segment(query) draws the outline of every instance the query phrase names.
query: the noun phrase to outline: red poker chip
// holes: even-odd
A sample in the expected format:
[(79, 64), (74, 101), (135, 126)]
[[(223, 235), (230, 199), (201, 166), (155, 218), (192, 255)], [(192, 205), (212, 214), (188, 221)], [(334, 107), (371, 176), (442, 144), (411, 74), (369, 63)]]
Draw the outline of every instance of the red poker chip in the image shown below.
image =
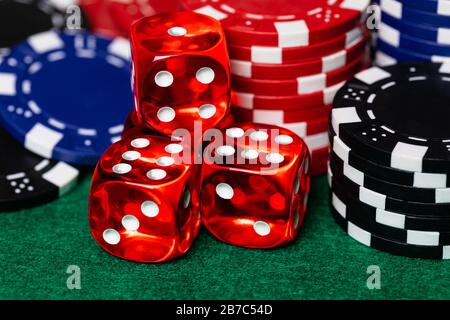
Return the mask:
[(243, 92), (248, 92), (259, 95), (266, 95), (283, 96), (307, 94), (324, 90), (326, 88), (347, 80), (357, 73), (365, 63), (365, 55), (364, 53), (355, 60), (341, 68), (328, 73), (323, 73), (298, 77), (292, 80), (269, 80), (251, 79), (235, 76), (232, 77), (232, 85), (234, 89)]
[(356, 59), (367, 50), (368, 33), (363, 38), (352, 43), (350, 47), (319, 58), (304, 60), (299, 62), (286, 64), (260, 64), (247, 61), (237, 60), (231, 59), (231, 74), (245, 78), (271, 80), (278, 80), (293, 79), (302, 76), (315, 74), (328, 73), (343, 67), (348, 64), (348, 62)]
[(325, 174), (327, 171), (327, 165), (329, 157), (329, 147), (325, 147), (320, 149), (316, 150), (311, 153), (311, 162), (310, 169), (309, 171), (310, 175), (315, 176)]
[(128, 35), (131, 24), (141, 18), (159, 13), (173, 12), (178, 10), (178, 0), (109, 0), (109, 12), (118, 29), (124, 34)]
[(263, 46), (292, 47), (307, 46), (332, 39), (350, 30), (361, 21), (371, 0), (350, 1), (346, 0), (326, 0), (304, 1), (278, 0), (181, 0), (182, 5), (187, 9), (212, 16), (221, 22), (227, 34), (227, 38), (230, 43), (248, 46), (257, 45)]
[(232, 112), (236, 117), (258, 123), (263, 123), (276, 125), (308, 121), (319, 120), (328, 121), (328, 116), (333, 105), (328, 105), (326, 106), (321, 106), (309, 108), (300, 108), (297, 110), (289, 110), (251, 109), (247, 109), (236, 106), (232, 106)]
[(78, 4), (81, 8), (85, 14), (90, 30), (96, 33), (107, 36), (111, 37), (122, 36), (127, 36), (124, 32), (119, 29), (110, 15), (109, 10), (109, 0), (79, 0)]
[(367, 33), (365, 26), (358, 26), (344, 34), (337, 37), (331, 40), (319, 43), (314, 45), (303, 47), (284, 48), (261, 46), (253, 46), (249, 47), (245, 46), (230, 44), (228, 48), (230, 57), (231, 59), (263, 64), (283, 64), (292, 63), (304, 59), (310, 59), (325, 56), (350, 47), (356, 42), (362, 39)]
[(346, 83), (342, 82), (338, 84), (327, 88), (322, 91), (304, 95), (286, 96), (261, 96), (250, 93), (243, 93), (232, 90), (231, 97), (231, 104), (237, 106), (248, 109), (266, 109), (273, 110), (273, 108), (287, 110), (296, 110), (300, 108), (308, 108), (331, 104), (337, 91)]
[(239, 119), (239, 121), (247, 121), (256, 123), (269, 124), (278, 126), (286, 128), (296, 133), (299, 137), (304, 138), (315, 135), (320, 134), (328, 130), (328, 118), (325, 114), (320, 117), (315, 119), (311, 119), (295, 122), (291, 122), (287, 123), (278, 121), (264, 121), (264, 119), (254, 119), (251, 114), (247, 113), (232, 107), (232, 112), (236, 119)]

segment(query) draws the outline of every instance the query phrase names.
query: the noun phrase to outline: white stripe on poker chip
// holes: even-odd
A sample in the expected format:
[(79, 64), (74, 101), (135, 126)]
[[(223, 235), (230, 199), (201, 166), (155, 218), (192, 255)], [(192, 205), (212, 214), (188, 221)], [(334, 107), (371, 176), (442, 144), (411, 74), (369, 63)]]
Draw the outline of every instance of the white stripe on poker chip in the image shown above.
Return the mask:
[(108, 47), (108, 52), (112, 54), (120, 57), (124, 59), (125, 60), (130, 60), (131, 56), (131, 52), (130, 45), (129, 41), (123, 38), (118, 37), (113, 40)]
[(382, 67), (388, 66), (392, 65), (397, 64), (397, 60), (394, 58), (383, 52), (379, 50), (376, 53), (375, 60), (375, 64)]
[[(234, 91), (233, 92), (231, 101), (232, 105), (251, 110), (254, 109), (254, 103), (255, 95), (251, 93), (245, 93)], [(323, 105), (329, 105), (332, 103), (337, 92), (346, 82), (342, 82), (330, 87), (325, 88), (322, 92), (317, 92), (317, 94), (323, 94)]]
[(359, 123), (362, 121), (357, 112), (355, 107), (348, 107), (344, 108), (333, 108), (331, 111), (331, 125), (335, 133), (339, 136), (340, 129), (340, 125), (342, 124), (353, 123)]
[(272, 47), (256, 46), (252, 46), (251, 49), (251, 62), (255, 63), (278, 64), (282, 64), (283, 60), (283, 49), (279, 47)]
[(332, 194), (332, 204), (333, 206), (340, 215), (344, 218), (346, 218), (347, 217), (346, 212), (347, 209), (345, 203), (343, 203), (333, 192)]
[(391, 77), (392, 75), (388, 72), (380, 68), (376, 67), (372, 67), (372, 68), (367, 69), (356, 74), (355, 78), (363, 82), (368, 85), (370, 85), (374, 83)]
[(329, 145), (329, 143), (328, 132), (325, 132), (321, 133), (304, 137), (304, 140), (307, 145), (310, 152), (330, 146)]
[(381, 0), (380, 2), (380, 6), (381, 10), (397, 18), (398, 19), (402, 19), (402, 4), (396, 1), (390, 0)]
[(306, 94), (321, 91), (325, 89), (326, 88), (327, 80), (327, 75), (323, 73), (322, 74), (300, 77), (297, 78), (297, 92), (299, 95), (302, 94)]
[[(250, 50), (251, 50), (251, 57), (250, 61), (253, 63), (270, 64), (283, 64), (283, 47), (256, 46), (252, 46)], [(351, 47), (357, 43), (362, 39), (363, 35), (362, 29), (360, 27), (356, 27), (346, 33), (345, 49)], [(251, 77), (251, 73), (247, 73), (248, 77)], [(235, 75), (237, 73), (231, 72)], [(248, 71), (248, 65), (246, 68)]]
[[(439, 246), (439, 241), (440, 233), (438, 232), (411, 230), (404, 229), (404, 223), (397, 228), (405, 230), (406, 234), (406, 243), (414, 245), (431, 246)], [(333, 193), (332, 196), (332, 205), (337, 212), (345, 219), (347, 219), (347, 208), (346, 204), (342, 201)], [(358, 238), (363, 237), (362, 239), (368, 240), (365, 233), (360, 233), (361, 228), (357, 227), (359, 229), (355, 229), (355, 234)], [(404, 222), (405, 215), (400, 219)], [(379, 223), (378, 220), (375, 222)]]
[[(360, 186), (364, 186), (365, 174), (361, 171), (344, 162), (343, 165), (343, 174), (352, 181)], [(434, 191), (435, 195), (434, 198), (434, 202), (437, 203), (449, 203), (450, 201), (450, 188), (444, 188), (446, 187), (442, 188), (435, 188)]]
[(414, 175), (414, 180), (413, 187), (432, 188), (446, 188), (447, 174), (429, 173), (415, 172)]
[(437, 13), (440, 15), (450, 16), (450, 2), (448, 1), (438, 0)]
[[(447, 174), (430, 173), (414, 172), (410, 172), (413, 176), (413, 187), (428, 188), (434, 188), (439, 189), (447, 187)], [(333, 152), (345, 163), (349, 164), (349, 155), (352, 149), (346, 145), (338, 136), (333, 136)], [(446, 198), (448, 197), (446, 192), (441, 196)], [(437, 197), (441, 197), (439, 194)]]
[(41, 176), (46, 180), (59, 188), (59, 196), (64, 194), (71, 189), (76, 182), (79, 172), (78, 170), (63, 162), (58, 162), (53, 168)]
[[(375, 221), (380, 224), (400, 229), (405, 229), (406, 216), (402, 214), (395, 213), (381, 209), (375, 208), (376, 212), (376, 217)], [(332, 193), (332, 205), (341, 216), (345, 218), (347, 217), (347, 207), (345, 203), (334, 193)], [(332, 177), (331, 170), (329, 170), (329, 177)]]
[(380, 22), (379, 26), (378, 35), (379, 38), (389, 44), (395, 47), (399, 47), (400, 45), (400, 40), (401, 36), (399, 31), (386, 24)]
[(207, 15), (214, 18), (219, 21), (227, 18), (229, 16), (224, 12), (220, 11), (208, 5), (203, 7), (202, 7), (195, 10), (195, 12)]
[(401, 142), (398, 142), (394, 148), (391, 153), (391, 167), (403, 170), (415, 172), (422, 172), (423, 166), (423, 159), (429, 148), (425, 146), (414, 145)]
[(41, 54), (47, 52), (64, 48), (64, 42), (55, 31), (48, 31), (41, 33), (29, 37), (27, 41), (31, 47), (36, 53)]
[(339, 89), (344, 86), (345, 82), (345, 81), (342, 82), (337, 84), (330, 87), (328, 87), (324, 90), (323, 91), (323, 103), (326, 105), (330, 105), (333, 101), (336, 94)]
[(322, 59), (322, 73), (327, 73), (338, 69), (345, 66), (347, 62), (347, 50), (342, 50), (340, 51), (335, 53), (324, 57)]
[(15, 96), (17, 91), (16, 90), (17, 75), (16, 74), (4, 73), (0, 73), (0, 95), (9, 96)]
[(295, 20), (297, 21), (275, 22), (274, 25), (278, 33), (278, 47), (284, 48), (292, 47), (305, 46), (309, 46), (309, 28), (304, 20)]
[(51, 158), (55, 147), (63, 138), (63, 134), (48, 127), (40, 123), (36, 123), (30, 131), (26, 135), (24, 144), (25, 148), (37, 154), (46, 158)]
[(252, 63), (247, 61), (238, 60), (232, 59), (230, 59), (230, 64), (231, 74), (247, 78), (251, 78), (252, 76)]
[(437, 42), (440, 44), (443, 44), (450, 45), (450, 28), (438, 28), (437, 38)]
[(405, 227), (406, 216), (404, 215), (388, 211), (376, 208), (376, 222), (389, 226), (396, 228), (402, 229), (406, 228)]
[(409, 244), (417, 245), (430, 246), (438, 246), (439, 244), (439, 239), (440, 235), (439, 232), (427, 232), (423, 231), (407, 230), (407, 238), (406, 242)]
[(373, 191), (361, 186), (359, 186), (359, 200), (373, 207), (378, 208), (385, 210), (386, 208), (386, 196), (377, 192)]
[(349, 161), (349, 154), (351, 150), (338, 136), (334, 136), (333, 139), (333, 150), (335, 154), (345, 162), (348, 163)]
[(350, 222), (347, 221), (347, 229), (348, 235), (357, 241), (369, 247), (371, 246), (371, 234)]
[(299, 137), (304, 138), (307, 136), (307, 128), (308, 124), (305, 122), (297, 122), (299, 123), (282, 124), (281, 126), (290, 130), (299, 136)]

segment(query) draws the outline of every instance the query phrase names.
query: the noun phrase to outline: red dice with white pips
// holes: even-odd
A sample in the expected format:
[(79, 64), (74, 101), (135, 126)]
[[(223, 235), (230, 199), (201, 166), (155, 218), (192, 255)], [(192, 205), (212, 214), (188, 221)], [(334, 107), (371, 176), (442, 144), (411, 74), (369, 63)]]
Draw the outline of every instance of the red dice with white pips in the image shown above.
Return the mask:
[(158, 132), (170, 136), (174, 130), (182, 128), (192, 132), (194, 128), (194, 122), (200, 122), (203, 131), (216, 126), (229, 112), (230, 90), (230, 73), (227, 49), (224, 34), (219, 22), (207, 16), (193, 12), (179, 12), (168, 14), (163, 14), (141, 19), (132, 26), (130, 34), (133, 62), (133, 85), (137, 120), (144, 127), (149, 127)]
[(183, 254), (189, 249), (197, 234), (200, 225), (199, 204), (199, 195), (200, 187), (198, 179), (200, 166), (191, 163), (191, 151), (181, 143), (165, 137), (144, 135), (134, 137), (127, 137), (111, 146), (102, 156), (95, 171), (92, 182), (89, 206), (89, 219), (92, 235), (102, 248), (117, 257), (140, 262), (156, 262), (167, 261)]
[(254, 248), (272, 248), (292, 241), (298, 233), (305, 214), (310, 184), (308, 169), (310, 160), (307, 145), (291, 131), (274, 126), (246, 123), (242, 123), (221, 131), (222, 135), (215, 135), (204, 151), (204, 162), (202, 166), (202, 177), (201, 206), (202, 220), (207, 229), (219, 239), (230, 244)]

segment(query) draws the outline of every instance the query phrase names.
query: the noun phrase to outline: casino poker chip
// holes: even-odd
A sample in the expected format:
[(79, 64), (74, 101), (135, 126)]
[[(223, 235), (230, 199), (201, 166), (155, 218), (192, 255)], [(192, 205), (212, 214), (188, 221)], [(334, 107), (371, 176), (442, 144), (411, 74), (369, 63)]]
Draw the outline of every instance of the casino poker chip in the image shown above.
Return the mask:
[(326, 170), (329, 143), (327, 125), (330, 107), (335, 94), (344, 83), (356, 73), (368, 66), (368, 57), (369, 34), (364, 19), (370, 0), (305, 1), (273, 0), (180, 0), (181, 5), (184, 9), (191, 10), (210, 16), (220, 21), (226, 35), (229, 52), (231, 71), (231, 111), (236, 118), (243, 120), (276, 125), (290, 129), (304, 139), (309, 148), (312, 157), (311, 170), (314, 174), (325, 174)]
[(362, 223), (372, 225), (381, 225), (402, 230), (413, 230), (429, 232), (450, 232), (450, 218), (438, 218), (417, 216), (412, 214), (402, 214), (376, 208), (366, 204), (358, 200), (345, 190), (341, 188), (336, 188), (332, 190), (331, 198), (331, 202), (334, 208), (347, 218), (353, 221), (362, 221)]
[(328, 87), (331, 87), (346, 80), (356, 73), (361, 70), (361, 69), (365, 63), (364, 55), (344, 66), (331, 72), (304, 76), (299, 76), (291, 80), (273, 80), (248, 78), (237, 76), (232, 76), (231, 81), (235, 89), (241, 92), (246, 92), (258, 95), (283, 95), (287, 96), (296, 95), (308, 94), (321, 91)]
[(405, 62), (430, 61), (437, 62), (450, 61), (450, 3), (446, 0), (417, 0), (412, 1), (402, 0), (378, 0), (381, 14), (380, 17), (379, 29), (377, 33), (376, 64), (384, 66)]
[(352, 1), (338, 0), (332, 2), (324, 0), (295, 2), (288, 0), (267, 1), (253, 0), (242, 1), (238, 0), (181, 0), (185, 8), (211, 16), (221, 22), (230, 42), (237, 43), (247, 46), (257, 45), (262, 46), (287, 47), (296, 47), (307, 46), (331, 39), (351, 29), (359, 22), (370, 2), (369, 0)]
[(450, 2), (447, 0), (399, 0), (397, 1), (403, 4), (403, 5), (407, 5), (420, 10), (426, 11), (437, 14), (437, 15), (450, 16)]
[(450, 45), (441, 44), (437, 44), (431, 41), (424, 40), (416, 38), (400, 32), (400, 31), (384, 23), (380, 23), (378, 31), (378, 35), (379, 39), (395, 47), (400, 48), (411, 51), (420, 51), (425, 54), (434, 55), (446, 56), (450, 56)]
[(336, 194), (333, 194), (331, 204), (335, 210), (349, 221), (356, 223), (365, 230), (369, 231), (381, 236), (413, 245), (429, 246), (450, 245), (450, 232), (411, 230), (392, 227), (367, 218), (363, 219), (357, 210), (355, 212), (351, 206), (347, 206), (347, 202), (343, 202)]
[(331, 124), (334, 131), (342, 140), (370, 158), (379, 164), (408, 171), (438, 173), (449, 168), (450, 164), (450, 133), (448, 125), (449, 114), (448, 103), (450, 99), (450, 63), (441, 64), (423, 63), (400, 65), (384, 68), (373, 67), (359, 73), (337, 93), (331, 115)]
[(2, 151), (2, 155), (0, 158), (0, 211), (4, 211), (17, 210), (30, 207), (48, 202), (61, 196), (70, 190), (76, 183), (79, 173), (77, 169), (63, 162), (59, 162), (43, 158), (32, 153), (23, 148), (20, 144), (0, 127), (0, 144)]
[(340, 83), (320, 91), (309, 94), (290, 96), (261, 96), (250, 93), (245, 93), (233, 91), (231, 97), (231, 103), (236, 106), (247, 109), (267, 109), (272, 110), (276, 107), (282, 110), (296, 110), (302, 108), (321, 107), (332, 104), (336, 92), (344, 85), (344, 81)]
[(399, 64), (383, 68), (373, 67), (357, 74), (336, 93), (329, 119), (330, 156), (328, 170), (331, 210), (337, 222), (350, 236), (369, 247), (403, 256), (436, 259), (450, 259), (450, 133), (448, 123), (450, 116), (450, 63), (439, 63), (423, 62), (419, 63)]
[(55, 28), (63, 28), (65, 24), (64, 8), (74, 1), (68, 0), (0, 0), (0, 48), (10, 47), (25, 39), (31, 35)]
[(297, 61), (301, 59), (309, 59), (322, 56), (326, 56), (351, 47), (362, 39), (366, 32), (364, 26), (358, 26), (353, 29), (339, 36), (328, 41), (309, 46), (284, 48), (277, 47), (257, 46), (248, 47), (240, 45), (235, 45), (231, 44), (228, 48), (231, 56), (233, 56), (236, 60), (249, 61), (253, 63), (270, 64), (287, 64), (293, 61)]
[(364, 172), (370, 175), (391, 183), (407, 186), (421, 188), (440, 189), (450, 187), (450, 173), (431, 173), (406, 171), (377, 164), (372, 161), (355, 152), (336, 135), (330, 127), (330, 136), (331, 150), (334, 155), (346, 163), (360, 171)]
[[(383, 11), (395, 16), (399, 19), (403, 19), (423, 24), (428, 24), (433, 26), (442, 27), (450, 27), (450, 15), (442, 15), (436, 13), (419, 10), (413, 7), (395, 0), (380, 0), (380, 6)], [(443, 10), (448, 14), (449, 10), (448, 6)]]
[(4, 58), (0, 66), (0, 121), (7, 130), (29, 150), (43, 157), (67, 162), (79, 165), (93, 165), (108, 146), (119, 139), (123, 128), (123, 122), (132, 105), (132, 99), (130, 86), (129, 47), (128, 41), (122, 38), (106, 39), (85, 32), (75, 33), (63, 33), (48, 31), (33, 36), (12, 50), (10, 54)]
[(405, 186), (384, 181), (375, 177), (369, 175), (359, 170), (344, 162), (331, 152), (330, 159), (330, 166), (332, 167), (333, 171), (341, 173), (347, 178), (353, 182), (369, 190), (373, 190), (375, 192), (386, 193), (393, 197), (400, 198), (410, 201), (415, 201), (429, 203), (450, 203), (450, 188), (422, 188)]
[(332, 215), (337, 223), (351, 238), (368, 247), (394, 254), (407, 257), (427, 259), (442, 260), (450, 259), (450, 246), (447, 245), (443, 246), (428, 246), (414, 245), (384, 237), (368, 231), (364, 229), (357, 224), (347, 220), (333, 208), (331, 208)]

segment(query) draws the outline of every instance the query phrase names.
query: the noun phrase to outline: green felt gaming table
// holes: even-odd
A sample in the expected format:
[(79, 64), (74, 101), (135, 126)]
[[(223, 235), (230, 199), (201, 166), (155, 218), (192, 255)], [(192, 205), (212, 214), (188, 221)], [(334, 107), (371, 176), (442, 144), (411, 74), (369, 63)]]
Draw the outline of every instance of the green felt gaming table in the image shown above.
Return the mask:
[[(344, 233), (334, 221), (328, 209), (328, 188), (325, 176), (314, 178), (310, 198), (309, 211), (303, 225), (300, 237), (291, 245), (271, 250), (257, 250), (234, 247), (218, 241), (203, 228), (189, 253), (180, 258), (163, 264), (139, 264), (115, 258), (101, 249), (91, 237), (87, 217), (88, 198), (91, 175), (87, 174), (72, 192), (54, 202), (33, 209), (0, 214), (0, 299), (272, 299), (450, 299), (450, 261), (434, 261), (406, 258), (377, 251), (359, 244)], [(378, 266), (380, 273), (380, 289), (368, 289), (368, 266)], [(68, 289), (67, 280), (72, 274), (69, 266), (76, 266), (80, 272), (80, 289)]]

